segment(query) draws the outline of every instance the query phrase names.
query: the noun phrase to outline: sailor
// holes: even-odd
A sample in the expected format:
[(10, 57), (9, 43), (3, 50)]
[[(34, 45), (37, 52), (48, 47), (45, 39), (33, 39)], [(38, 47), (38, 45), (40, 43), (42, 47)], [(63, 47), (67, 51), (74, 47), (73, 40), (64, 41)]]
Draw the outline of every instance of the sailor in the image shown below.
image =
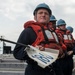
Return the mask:
[(59, 19), (57, 22), (57, 27), (56, 32), (61, 39), (64, 44), (66, 45), (67, 49), (68, 50), (64, 51), (65, 53), (65, 57), (63, 59), (62, 63), (61, 63), (64, 75), (72, 75), (73, 63), (73, 57), (72, 59), (73, 55), (73, 49), (74, 45), (73, 44), (74, 40), (72, 35), (70, 34), (66, 28), (66, 23), (63, 19)]
[[(58, 40), (58, 38), (55, 32), (52, 32), (52, 30), (50, 30), (49, 26), (51, 25), (52, 27), (52, 23), (48, 22), (50, 21), (50, 17), (52, 14), (52, 12), (48, 5), (44, 3), (42, 3), (38, 5), (37, 6), (34, 11), (33, 13), (34, 17), (34, 20), (36, 21), (31, 21), (31, 20), (26, 22), (24, 25), (24, 29), (20, 35), (17, 42), (27, 45), (31, 45), (35, 47), (36, 47), (40, 48), (38, 49), (42, 51), (43, 50), (45, 50), (45, 48), (50, 48), (59, 50), (59, 56), (63, 54), (63, 52)], [(52, 65), (49, 65), (49, 66), (45, 68), (42, 68), (36, 64), (38, 63), (33, 60), (29, 58), (29, 55), (28, 57), (26, 50), (25, 52), (25, 47), (22, 46), (17, 44), (14, 49), (13, 54), (16, 59), (21, 60), (26, 60), (26, 61), (28, 64), (25, 70), (25, 75), (55, 75), (55, 73)]]

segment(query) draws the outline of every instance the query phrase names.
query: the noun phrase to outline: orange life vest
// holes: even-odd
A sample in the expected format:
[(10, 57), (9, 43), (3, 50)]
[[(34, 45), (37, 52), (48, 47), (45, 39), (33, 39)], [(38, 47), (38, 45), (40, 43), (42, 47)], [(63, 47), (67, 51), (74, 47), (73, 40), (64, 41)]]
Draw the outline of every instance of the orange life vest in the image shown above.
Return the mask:
[(73, 37), (69, 32), (68, 34), (67, 30), (65, 31), (59, 30), (61, 29), (56, 29), (56, 32), (60, 38), (67, 47), (72, 48), (73, 46), (74, 41)]
[[(46, 48), (58, 49), (61, 55), (63, 52), (61, 46), (60, 47), (59, 42), (57, 36), (55, 32), (51, 32), (48, 28), (47, 26), (41, 25), (38, 23), (33, 21), (29, 21), (24, 24), (24, 28), (31, 27), (34, 31), (36, 33), (37, 37), (34, 43), (32, 44), (33, 46), (40, 45), (44, 46)], [(48, 39), (46, 41), (45, 36), (43, 32), (43, 28), (45, 31), (45, 33)], [(50, 22), (49, 25), (51, 24)]]

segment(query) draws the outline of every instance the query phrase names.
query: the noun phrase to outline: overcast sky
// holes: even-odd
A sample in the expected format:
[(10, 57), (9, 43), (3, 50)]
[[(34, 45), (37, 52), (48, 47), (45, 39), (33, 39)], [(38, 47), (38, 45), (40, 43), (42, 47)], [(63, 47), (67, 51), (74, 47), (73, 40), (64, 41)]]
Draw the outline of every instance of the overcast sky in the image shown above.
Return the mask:
[[(33, 20), (33, 12), (36, 6), (40, 3), (44, 3), (48, 4), (52, 11), (52, 13), (56, 18), (57, 20), (62, 19), (64, 19), (68, 27), (69, 26), (73, 26), (71, 27), (75, 28), (75, 0), (0, 0), (0, 36), (4, 36), (5, 39), (11, 40), (16, 42), (20, 34), (24, 28), (23, 29), (23, 24), (27, 21), (29, 20)], [(75, 38), (75, 31), (74, 29), (73, 35)]]

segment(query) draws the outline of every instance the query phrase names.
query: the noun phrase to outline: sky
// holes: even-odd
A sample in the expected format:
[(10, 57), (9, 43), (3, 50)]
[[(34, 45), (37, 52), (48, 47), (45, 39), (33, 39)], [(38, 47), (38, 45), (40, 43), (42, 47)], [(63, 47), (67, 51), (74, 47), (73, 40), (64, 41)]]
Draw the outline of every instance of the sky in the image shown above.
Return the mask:
[[(66, 1), (62, 0), (0, 0), (0, 36), (3, 36), (5, 39), (10, 40), (16, 42), (20, 34), (24, 28), (23, 26), (25, 22), (29, 20), (33, 20), (34, 19), (33, 14), (33, 12), (37, 5), (41, 3), (45, 3), (49, 5), (50, 9), (52, 10), (52, 14), (56, 17), (57, 20), (61, 19), (65, 20), (65, 21), (67, 25), (65, 26), (72, 26), (75, 30), (75, 20), (74, 22), (75, 18), (75, 0), (64, 0)], [(15, 45), (7, 43), (6, 44), (11, 46), (14, 47)], [(75, 31), (74, 29), (73, 35), (75, 38)]]

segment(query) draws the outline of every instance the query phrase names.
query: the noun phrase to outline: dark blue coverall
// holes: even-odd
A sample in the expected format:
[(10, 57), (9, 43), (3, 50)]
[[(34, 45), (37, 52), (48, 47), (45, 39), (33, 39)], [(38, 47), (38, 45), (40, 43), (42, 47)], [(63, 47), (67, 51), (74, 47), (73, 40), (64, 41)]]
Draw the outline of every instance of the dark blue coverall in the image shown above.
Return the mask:
[[(25, 50), (24, 52), (25, 47), (22, 46), (17, 44), (14, 49), (13, 54), (16, 59), (21, 60), (25, 60), (28, 64), (25, 70), (25, 75), (55, 75), (55, 73), (52, 66), (44, 68), (44, 69), (38, 66), (36, 62), (29, 58), (26, 52)], [(33, 28), (27, 28), (23, 30), (19, 37), (18, 41), (17, 42), (27, 45), (31, 45), (36, 39), (36, 37), (37, 37), (35, 33), (32, 29)]]

